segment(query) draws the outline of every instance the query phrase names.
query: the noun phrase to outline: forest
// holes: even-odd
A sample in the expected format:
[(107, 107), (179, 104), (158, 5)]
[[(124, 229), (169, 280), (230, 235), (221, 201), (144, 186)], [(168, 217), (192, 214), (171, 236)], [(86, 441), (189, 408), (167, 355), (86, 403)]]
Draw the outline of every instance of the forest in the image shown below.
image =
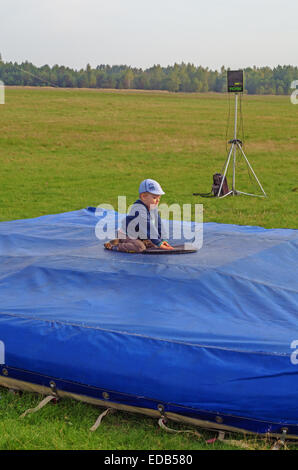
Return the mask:
[[(227, 92), (227, 69), (223, 65), (219, 71), (188, 63), (175, 64), (164, 68), (160, 65), (155, 65), (144, 70), (125, 65), (107, 65), (101, 64), (94, 68), (88, 63), (84, 69), (78, 70), (59, 65), (50, 66), (46, 65), (38, 67), (27, 61), (20, 63), (3, 61), (0, 53), (0, 80), (7, 86), (48, 86), (68, 88), (100, 88), (154, 90), (161, 90), (173, 92)], [(252, 94), (288, 95), (291, 91), (291, 84), (294, 80), (298, 80), (298, 68), (290, 65), (279, 65), (273, 68), (267, 66), (261, 67), (244, 67), (245, 93)]]

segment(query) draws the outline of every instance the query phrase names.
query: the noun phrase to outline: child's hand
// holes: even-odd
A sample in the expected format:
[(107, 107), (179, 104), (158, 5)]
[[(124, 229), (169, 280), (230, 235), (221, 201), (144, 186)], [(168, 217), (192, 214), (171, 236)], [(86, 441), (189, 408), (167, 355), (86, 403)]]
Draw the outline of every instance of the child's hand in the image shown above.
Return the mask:
[(161, 245), (158, 247), (162, 249), (172, 250), (173, 248), (168, 242), (164, 241), (163, 241)]

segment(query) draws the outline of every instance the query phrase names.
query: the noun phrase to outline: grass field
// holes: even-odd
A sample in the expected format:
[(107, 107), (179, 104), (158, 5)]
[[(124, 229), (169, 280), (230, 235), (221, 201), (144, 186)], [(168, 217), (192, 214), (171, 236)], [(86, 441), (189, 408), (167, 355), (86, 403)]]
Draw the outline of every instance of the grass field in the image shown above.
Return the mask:
[[(173, 450), (188, 451), (205, 450), (269, 450), (275, 441), (253, 436), (233, 435), (226, 435), (227, 442), (217, 441), (211, 445), (205, 441), (217, 436), (215, 432), (194, 428), (188, 425), (183, 425), (169, 422), (168, 426), (176, 430), (188, 432), (182, 433), (170, 434), (161, 429), (153, 418), (119, 411), (106, 416), (96, 431), (91, 433), (90, 428), (104, 409), (69, 399), (64, 399), (56, 404), (50, 403), (40, 410), (21, 419), (20, 416), (26, 409), (34, 407), (41, 401), (42, 397), (28, 393), (14, 394), (6, 389), (0, 388), (0, 410), (1, 414), (0, 429), (0, 450)], [(290, 440), (287, 444), (288, 449), (298, 449)], [(196, 430), (201, 434), (201, 438), (189, 432)]]
[[(227, 95), (209, 94), (179, 94), (144, 92), (115, 92), (90, 90), (38, 89), (8, 88), (6, 92), (6, 104), (0, 108), (2, 125), (0, 134), (1, 164), (0, 220), (11, 220), (67, 211), (107, 202), (117, 207), (117, 195), (126, 195), (130, 204), (136, 199), (139, 181), (147, 177), (159, 180), (166, 192), (162, 202), (173, 203), (204, 203), (204, 221), (275, 227), (295, 227), (296, 205), (298, 190), (296, 165), (298, 149), (297, 122), (297, 106), (291, 104), (289, 96), (244, 96), (243, 101), (245, 140), (244, 149), (248, 158), (268, 195), (268, 199), (241, 196), (221, 200), (192, 196), (192, 192), (209, 192), (213, 173), (221, 170), (226, 158), (226, 132), (228, 109)], [(248, 172), (242, 156), (237, 161), (236, 177), (237, 189), (249, 191), (258, 189)], [(233, 124), (231, 115), (228, 137), (233, 138)]]
[[(162, 202), (173, 203), (204, 203), (204, 221), (272, 227), (297, 228), (296, 216), (298, 188), (297, 175), (297, 156), (298, 152), (297, 119), (298, 106), (292, 105), (288, 96), (243, 96), (245, 142), (244, 150), (268, 195), (267, 199), (242, 196), (219, 199), (193, 197), (192, 192), (209, 192), (212, 182), (212, 174), (222, 169), (227, 151), (226, 135), (229, 104), (227, 95), (207, 94), (179, 94), (131, 91), (6, 88), (6, 104), (0, 107), (1, 117), (0, 148), (1, 153), (0, 194), (0, 221), (28, 218), (53, 213), (65, 212), (106, 203), (113, 204), (117, 210), (117, 195), (126, 195), (129, 205), (136, 199), (139, 182), (148, 177), (158, 180), (166, 192)], [(215, 434), (204, 432), (202, 439), (190, 434), (168, 434), (161, 430), (153, 419), (118, 412), (106, 417), (99, 429), (93, 434), (89, 430), (100, 412), (96, 407), (67, 400), (46, 407), (20, 421), (19, 416), (24, 410), (37, 404), (41, 397), (27, 393), (14, 395), (0, 388), (0, 449), (207, 449), (238, 448), (218, 441), (210, 447), (204, 440)], [(256, 192), (257, 188), (249, 174), (245, 162), (240, 157), (236, 168), (237, 189)], [(250, 445), (268, 449), (268, 442), (245, 438)], [(233, 98), (230, 98), (231, 115), (228, 138), (233, 138)], [(175, 429), (189, 429), (189, 427), (175, 424)]]

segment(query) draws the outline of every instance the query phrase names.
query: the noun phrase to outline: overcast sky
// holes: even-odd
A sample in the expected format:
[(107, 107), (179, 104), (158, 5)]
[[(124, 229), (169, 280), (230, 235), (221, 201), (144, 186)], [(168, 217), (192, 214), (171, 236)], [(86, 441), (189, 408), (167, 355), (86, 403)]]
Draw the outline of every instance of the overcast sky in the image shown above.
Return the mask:
[(124, 64), (145, 69), (155, 64), (165, 66), (183, 62), (219, 70), (222, 65), (236, 69), (251, 66), (298, 65), (298, 0), (292, 0), (118, 0), (0, 0), (0, 52), (4, 61), (12, 61), (21, 62), (27, 60), (38, 66), (59, 64), (68, 66), (76, 69), (85, 68), (89, 62), (93, 68), (100, 64)]

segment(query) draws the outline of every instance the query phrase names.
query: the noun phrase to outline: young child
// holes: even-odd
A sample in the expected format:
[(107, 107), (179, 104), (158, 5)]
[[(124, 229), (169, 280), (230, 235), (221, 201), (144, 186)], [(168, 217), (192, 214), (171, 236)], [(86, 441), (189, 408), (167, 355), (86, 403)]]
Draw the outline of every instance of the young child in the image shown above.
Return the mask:
[(172, 250), (173, 248), (167, 241), (161, 238), (162, 234), (162, 224), (158, 210), (158, 206), (161, 196), (165, 194), (160, 185), (157, 181), (150, 179), (143, 180), (139, 187), (139, 198), (134, 203), (129, 213), (122, 222), (122, 225), (118, 232), (118, 238), (104, 244), (105, 248), (116, 251), (140, 253), (149, 248), (159, 247), (164, 250)]

